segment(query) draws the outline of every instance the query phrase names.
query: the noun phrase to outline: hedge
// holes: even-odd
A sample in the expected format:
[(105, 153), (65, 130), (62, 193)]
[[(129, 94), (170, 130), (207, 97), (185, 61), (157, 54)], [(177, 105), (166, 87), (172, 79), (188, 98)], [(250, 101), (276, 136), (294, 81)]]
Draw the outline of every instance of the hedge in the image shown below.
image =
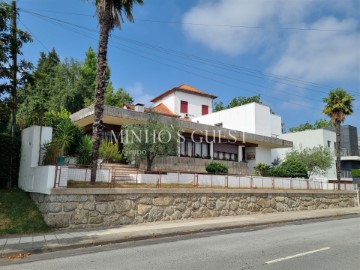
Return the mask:
[(9, 135), (5, 134), (0, 134), (0, 150), (1, 148), (0, 155), (0, 188), (9, 187), (16, 187), (18, 180), (19, 165), (20, 159), (20, 153), (21, 143), (20, 138), (17, 137), (13, 138)]
[(352, 169), (352, 175), (353, 177), (360, 178), (360, 169)]
[(228, 173), (228, 167), (225, 165), (221, 163), (215, 162), (210, 162), (206, 167), (206, 171), (209, 173), (224, 173), (222, 174)]

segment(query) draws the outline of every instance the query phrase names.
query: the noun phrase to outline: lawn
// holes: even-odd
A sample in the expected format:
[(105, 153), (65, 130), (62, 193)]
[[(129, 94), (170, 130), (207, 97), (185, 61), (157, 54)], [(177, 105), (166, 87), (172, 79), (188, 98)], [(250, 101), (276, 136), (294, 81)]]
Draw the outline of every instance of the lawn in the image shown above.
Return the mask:
[(9, 234), (35, 233), (40, 232), (46, 232), (51, 230), (44, 221), (42, 216), (30, 198), (28, 194), (18, 189), (4, 190), (0, 189), (0, 235)]

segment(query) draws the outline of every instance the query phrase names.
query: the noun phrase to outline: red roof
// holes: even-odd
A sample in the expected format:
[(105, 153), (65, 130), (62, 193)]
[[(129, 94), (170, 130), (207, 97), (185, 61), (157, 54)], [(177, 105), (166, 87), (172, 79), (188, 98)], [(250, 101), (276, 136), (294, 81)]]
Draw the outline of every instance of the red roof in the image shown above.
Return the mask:
[(209, 97), (213, 99), (217, 98), (217, 96), (207, 93), (193, 87), (186, 84), (182, 84), (182, 85), (173, 88), (165, 92), (151, 100), (151, 102), (156, 102), (166, 96), (176, 91), (179, 91), (187, 93), (195, 94), (197, 95)]
[[(156, 106), (152, 108), (148, 108), (144, 107), (144, 112), (152, 112), (167, 116), (176, 117), (180, 117), (177, 115), (168, 108), (167, 106), (162, 103), (161, 103)], [(124, 106), (127, 109), (131, 110), (135, 110), (135, 105), (132, 105), (125, 103)]]

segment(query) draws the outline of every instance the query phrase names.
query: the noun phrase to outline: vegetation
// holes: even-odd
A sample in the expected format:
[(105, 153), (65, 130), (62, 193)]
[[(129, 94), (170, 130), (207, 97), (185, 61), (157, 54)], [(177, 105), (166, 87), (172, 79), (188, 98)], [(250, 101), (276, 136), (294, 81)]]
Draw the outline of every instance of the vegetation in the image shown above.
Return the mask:
[(37, 208), (32, 201), (27, 193), (17, 189), (5, 190), (0, 190), (0, 234), (13, 234), (30, 233), (45, 232), (50, 231), (50, 228), (47, 226)]
[(162, 123), (159, 115), (152, 113), (150, 113), (145, 124), (139, 125), (129, 125), (124, 128), (126, 136), (124, 142), (124, 154), (128, 161), (134, 161), (138, 162), (142, 159), (146, 159), (147, 165), (147, 170), (151, 172), (152, 163), (156, 156), (167, 156), (176, 155), (178, 150), (178, 129), (174, 123), (170, 124)]
[(258, 163), (254, 168), (256, 173), (262, 176), (296, 177), (308, 178), (315, 174), (320, 175), (324, 174), (332, 165), (333, 156), (330, 149), (320, 146), (318, 147), (301, 149), (299, 150), (293, 150), (287, 153), (285, 160), (281, 163), (275, 162), (270, 166), (266, 164), (262, 163)]
[(133, 21), (132, 9), (134, 4), (143, 4), (143, 0), (130, 0), (126, 1), (116, 0), (95, 0), (96, 7), (96, 11), (100, 28), (99, 37), (98, 57), (97, 65), (95, 99), (94, 112), (93, 135), (92, 163), (91, 176), (91, 183), (94, 184), (96, 180), (97, 161), (99, 154), (99, 149), (101, 136), (101, 132), (103, 128), (102, 121), (103, 113), (104, 95), (106, 88), (106, 80), (107, 57), (108, 41), (110, 32), (116, 27), (120, 27), (124, 21), (123, 18), (124, 14), (129, 21)]
[(85, 136), (82, 137), (78, 147), (77, 162), (80, 165), (90, 165), (92, 160), (91, 156), (92, 146), (92, 141), (90, 136), (85, 135)]
[[(16, 115), (18, 104), (17, 90), (25, 84), (30, 78), (29, 73), (32, 68), (32, 64), (24, 59), (17, 61), (17, 56), (22, 54), (21, 49), (23, 45), (32, 41), (30, 34), (19, 29), (15, 25), (11, 25), (12, 13), (12, 7), (3, 1), (0, 4), (0, 122), (3, 128), (9, 124), (11, 127), (11, 133), (14, 138), (16, 127)], [(9, 120), (11, 114), (11, 122)]]
[(107, 140), (103, 140), (100, 145), (99, 152), (100, 156), (103, 160), (103, 162), (108, 163), (117, 162), (121, 160), (122, 156), (118, 149), (118, 144), (112, 142)]
[[(259, 94), (254, 96), (248, 97), (241, 96), (233, 98), (228, 105), (224, 106), (223, 102), (215, 102), (214, 105), (214, 112), (220, 111), (222, 110), (231, 108), (255, 102), (260, 104), (264, 104), (263, 103), (261, 100), (261, 95)], [(270, 108), (271, 112), (272, 114), (273, 112)]]
[(352, 177), (360, 178), (360, 169), (352, 169)]
[(335, 145), (336, 153), (336, 168), (337, 180), (340, 187), (341, 169), (341, 158), (340, 160), (341, 150), (340, 142), (341, 138), (341, 123), (345, 121), (346, 116), (353, 114), (353, 104), (354, 98), (343, 89), (341, 88), (337, 88), (329, 92), (328, 97), (324, 98), (323, 101), (325, 104), (323, 111), (323, 113), (329, 116), (336, 130), (336, 141)]
[(214, 162), (209, 162), (211, 163), (207, 164), (206, 168), (205, 168), (208, 173), (219, 174), (224, 174), (228, 173), (228, 167), (222, 163)]
[(298, 132), (308, 130), (312, 130), (319, 129), (323, 128), (332, 127), (332, 122), (325, 119), (321, 119), (319, 120), (315, 120), (317, 121), (313, 124), (311, 124), (307, 122), (303, 124), (298, 125), (300, 126), (294, 127), (289, 129), (290, 132)]

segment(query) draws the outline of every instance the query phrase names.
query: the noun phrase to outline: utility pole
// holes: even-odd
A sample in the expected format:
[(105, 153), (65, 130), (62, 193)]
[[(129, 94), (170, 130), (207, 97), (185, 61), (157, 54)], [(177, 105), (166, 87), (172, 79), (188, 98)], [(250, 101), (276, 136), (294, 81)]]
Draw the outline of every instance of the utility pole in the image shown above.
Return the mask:
[(17, 23), (16, 25), (17, 17), (16, 2), (17, 1), (13, 0), (11, 4), (12, 15), (10, 16), (12, 17), (11, 24), (11, 39), (10, 50), (12, 62), (11, 71), (11, 134), (13, 138), (15, 136), (16, 122), (16, 118), (17, 96), (17, 73), (18, 69), (17, 64), (17, 54), (18, 50), (17, 41)]

